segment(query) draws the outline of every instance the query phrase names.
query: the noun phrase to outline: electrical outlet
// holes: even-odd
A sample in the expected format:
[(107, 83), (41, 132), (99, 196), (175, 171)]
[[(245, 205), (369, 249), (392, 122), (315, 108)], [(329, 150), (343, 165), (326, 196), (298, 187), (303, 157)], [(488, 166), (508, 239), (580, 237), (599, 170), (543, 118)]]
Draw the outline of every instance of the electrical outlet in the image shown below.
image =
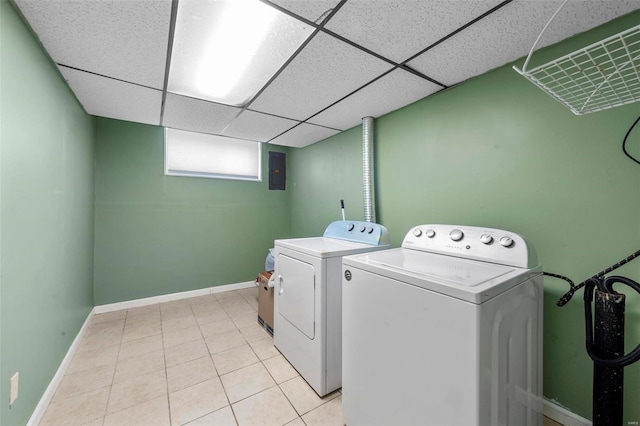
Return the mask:
[(10, 382), (10, 406), (13, 405), (13, 404), (18, 397), (19, 374), (18, 372), (17, 372), (11, 377)]

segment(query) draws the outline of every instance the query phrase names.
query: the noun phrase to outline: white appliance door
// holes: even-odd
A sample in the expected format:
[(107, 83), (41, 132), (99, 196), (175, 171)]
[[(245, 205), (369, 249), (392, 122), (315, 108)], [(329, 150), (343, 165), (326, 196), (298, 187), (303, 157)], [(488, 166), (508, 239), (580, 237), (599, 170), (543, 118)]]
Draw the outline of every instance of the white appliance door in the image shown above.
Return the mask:
[(310, 339), (315, 339), (315, 280), (316, 274), (315, 267), (311, 264), (280, 253), (277, 259), (278, 276), (276, 278), (276, 290), (278, 293), (278, 311), (281, 316), (299, 330)]
[(343, 265), (348, 279), (343, 280), (343, 364), (342, 368), (343, 420), (349, 426), (382, 426), (395, 425), (412, 426), (433, 425), (444, 426), (477, 425), (478, 402), (477, 361), (478, 355), (477, 316), (479, 306), (415, 286)]

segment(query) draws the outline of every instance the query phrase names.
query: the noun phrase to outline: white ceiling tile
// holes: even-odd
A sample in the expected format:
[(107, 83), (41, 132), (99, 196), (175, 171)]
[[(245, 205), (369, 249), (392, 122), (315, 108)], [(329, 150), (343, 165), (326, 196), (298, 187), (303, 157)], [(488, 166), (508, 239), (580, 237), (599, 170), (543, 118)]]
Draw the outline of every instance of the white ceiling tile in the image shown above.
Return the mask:
[(502, 0), (414, 0), (392, 1), (349, 0), (327, 24), (326, 28), (370, 50), (399, 63), (404, 61), (435, 42), (499, 4)]
[(301, 124), (272, 140), (269, 143), (277, 145), (302, 148), (339, 133), (338, 129), (336, 130), (305, 123), (301, 123)]
[(311, 1), (289, 0), (271, 0), (272, 3), (276, 4), (310, 21), (320, 24), (322, 19), (338, 4), (340, 0), (315, 0)]
[[(524, 0), (513, 2), (469, 27), (408, 63), (409, 66), (434, 79), (448, 85), (455, 84), (515, 60), (527, 54), (544, 26), (559, 6), (559, 1)], [(547, 46), (582, 32), (639, 8), (640, 1), (612, 1), (585, 1), (569, 2), (557, 16), (543, 37), (538, 47)]]
[(47, 51), (56, 63), (159, 89), (163, 89), (171, 8), (171, 0), (143, 0), (129, 1), (107, 0), (97, 1), (71, 0), (44, 1), (40, 0), (16, 0), (17, 5), (39, 37)]
[(262, 142), (266, 142), (284, 132), (297, 124), (297, 121), (256, 112), (245, 110), (242, 114), (233, 121), (223, 133), (224, 135), (237, 138), (257, 141)]
[(58, 67), (76, 96), (87, 112), (92, 115), (154, 125), (159, 125), (162, 97), (161, 91), (108, 78), (64, 67)]
[(162, 125), (167, 127), (204, 133), (218, 134), (240, 113), (241, 109), (193, 98), (186, 97), (170, 93), (168, 93), (165, 102), (165, 107)]
[(331, 107), (309, 120), (312, 123), (345, 130), (360, 124), (363, 116), (378, 117), (407, 105), (438, 91), (443, 88), (424, 79), (401, 69), (396, 69), (368, 86)]
[(319, 32), (305, 48), (250, 106), (250, 109), (294, 119), (303, 120), (342, 98), (391, 68), (391, 65), (357, 49), (335, 38)]

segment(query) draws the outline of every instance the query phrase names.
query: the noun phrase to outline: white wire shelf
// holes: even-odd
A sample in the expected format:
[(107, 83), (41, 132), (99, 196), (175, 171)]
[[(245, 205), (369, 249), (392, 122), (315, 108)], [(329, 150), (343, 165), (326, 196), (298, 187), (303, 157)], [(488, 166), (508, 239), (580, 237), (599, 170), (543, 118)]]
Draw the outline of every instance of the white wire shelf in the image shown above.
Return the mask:
[(522, 70), (512, 67), (519, 73), (566, 106), (576, 115), (582, 115), (640, 101), (640, 25), (634, 27), (555, 60), (529, 70), (525, 70), (530, 54)]

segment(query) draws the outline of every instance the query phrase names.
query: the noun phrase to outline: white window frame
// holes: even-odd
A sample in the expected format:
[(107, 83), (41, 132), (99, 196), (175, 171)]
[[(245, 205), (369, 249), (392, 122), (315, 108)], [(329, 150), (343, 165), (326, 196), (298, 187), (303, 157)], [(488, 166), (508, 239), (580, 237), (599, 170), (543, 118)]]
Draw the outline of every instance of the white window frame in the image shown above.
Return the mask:
[[(194, 177), (234, 180), (262, 182), (262, 143), (227, 137), (180, 130), (174, 129), (164, 128), (164, 175), (169, 176)], [(241, 173), (236, 174), (227, 172), (216, 172), (212, 162), (208, 166), (212, 171), (172, 169), (169, 168), (170, 163), (175, 162), (168, 159), (170, 149), (169, 145), (173, 142), (169, 142), (170, 136), (172, 138), (182, 136), (195, 136), (195, 138), (200, 139), (200, 143), (208, 138), (207, 143), (211, 143), (213, 149), (206, 148), (210, 150), (206, 154), (196, 153), (195, 156), (202, 158), (202, 155), (211, 157), (217, 143), (219, 148), (226, 152), (227, 157), (229, 154), (229, 150), (235, 144), (240, 144), (246, 148), (249, 144), (257, 144), (257, 169), (255, 174)], [(222, 160), (228, 167), (229, 162)], [(220, 159), (215, 160), (220, 162)], [(253, 159), (249, 161), (253, 162)]]

